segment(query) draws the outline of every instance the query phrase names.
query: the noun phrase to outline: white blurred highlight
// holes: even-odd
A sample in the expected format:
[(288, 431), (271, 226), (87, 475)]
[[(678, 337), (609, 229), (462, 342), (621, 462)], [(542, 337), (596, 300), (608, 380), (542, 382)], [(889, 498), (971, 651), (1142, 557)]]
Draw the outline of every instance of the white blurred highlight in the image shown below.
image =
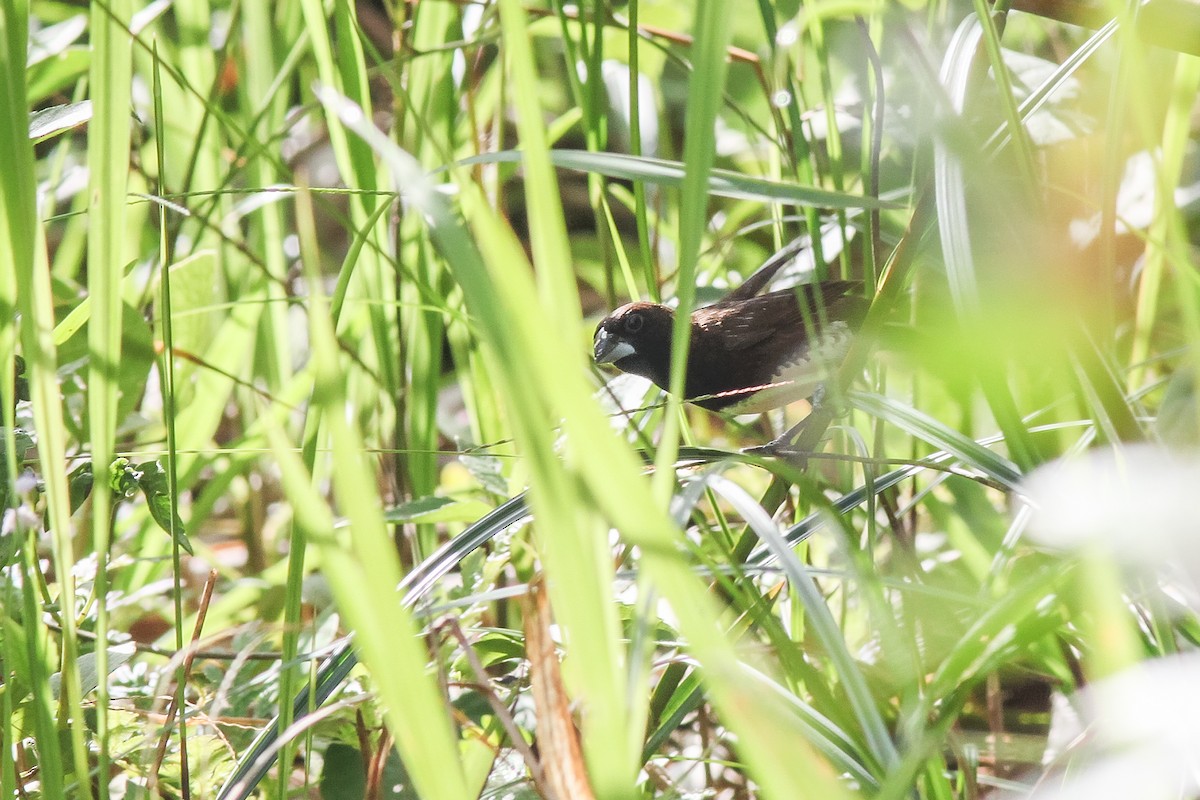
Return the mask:
[(1156, 570), (1179, 568), (1194, 581), (1200, 573), (1200, 517), (1195, 506), (1200, 496), (1200, 453), (1172, 451), (1160, 446), (1145, 444), (1115, 449), (1090, 451), (1078, 457), (1060, 459), (1033, 471), (1023, 483), (1022, 493), (1034, 509), (1028, 532), (1031, 539), (1048, 546), (1065, 549), (1097, 546), (1113, 553), (1122, 564), (1136, 564)]
[(1036, 800), (1160, 800), (1195, 797), (1200, 790), (1200, 654), (1189, 654), (1143, 663), (1118, 675), (1099, 682), (1079, 694), (1075, 701), (1085, 726), (1077, 746), (1058, 760), (1063, 769), (1044, 778), (1030, 794), (1005, 794), (1005, 798), (1026, 797)]
[[(1107, 551), (1117, 563), (1152, 575), (1168, 592), (1195, 610), (1200, 607), (1200, 515), (1195, 511), (1200, 492), (1200, 451), (1182, 452), (1148, 443), (1121, 448), (1091, 451), (1076, 457), (1060, 459), (1036, 470), (1023, 482), (1021, 493), (1032, 508), (1028, 537), (1048, 547)], [(1031, 793), (1019, 795), (1040, 800), (1152, 800), (1195, 797), (1200, 791), (1200, 653), (1147, 661), (1111, 678), (1095, 683), (1068, 701), (1079, 711), (1079, 728), (1059, 732), (1058, 741), (1073, 740), (1055, 759), (1055, 771), (1040, 779)], [(1069, 716), (1055, 713), (1056, 721)]]

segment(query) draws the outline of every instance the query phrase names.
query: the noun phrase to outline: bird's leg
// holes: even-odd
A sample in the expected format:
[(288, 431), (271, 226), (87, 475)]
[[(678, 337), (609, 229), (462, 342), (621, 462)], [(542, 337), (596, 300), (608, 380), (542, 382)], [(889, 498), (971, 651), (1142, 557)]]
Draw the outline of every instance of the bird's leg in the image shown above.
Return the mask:
[(771, 441), (763, 445), (743, 449), (743, 453), (785, 458), (789, 460), (797, 460), (799, 466), (803, 466), (806, 460), (804, 454), (792, 448), (793, 444), (808, 423), (812, 413)]
[(802, 453), (791, 448), (793, 444), (808, 423), (819, 401), (816, 391), (809, 401), (812, 409), (806, 417), (766, 444), (742, 449), (743, 453), (773, 457), (778, 457), (798, 461), (798, 466), (803, 467), (806, 460)]
[(811, 407), (811, 411), (806, 417), (771, 441), (763, 445), (742, 449), (744, 453), (774, 457), (778, 457), (797, 462), (798, 466), (803, 467), (806, 462), (806, 454), (793, 448), (794, 443), (811, 420), (814, 414), (825, 405), (828, 398), (828, 394), (825, 383), (820, 383), (815, 389), (809, 400)]

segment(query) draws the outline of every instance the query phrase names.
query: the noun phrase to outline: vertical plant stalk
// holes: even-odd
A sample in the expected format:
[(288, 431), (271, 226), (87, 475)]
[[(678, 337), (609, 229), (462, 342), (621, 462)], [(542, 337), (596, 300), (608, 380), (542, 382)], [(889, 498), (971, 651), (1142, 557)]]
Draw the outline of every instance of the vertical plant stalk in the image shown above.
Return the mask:
[(523, 607), (526, 653), (529, 664), (532, 700), (537, 713), (539, 753), (544, 789), (550, 789), (552, 797), (576, 800), (591, 800), (595, 797), (590, 784), (580, 748), (579, 737), (570, 708), (570, 701), (562, 675), (555, 644), (550, 633), (553, 617), (544, 577), (540, 577), (531, 583)]
[[(579, 465), (573, 457), (560, 465), (547, 421), (569, 414), (572, 403), (563, 401), (561, 389), (546, 382), (550, 370), (572, 370), (580, 355), (560, 346), (581, 324), (581, 310), (555, 172), (551, 163), (538, 86), (540, 78), (528, 46), (527, 17), (516, 0), (501, 0), (500, 10), (507, 83), (511, 84), (526, 184), (526, 203), (534, 270), (531, 277), (528, 262), (519, 256), (498, 269), (496, 252), (515, 243), (509, 231), (495, 227), (496, 218), (471, 197), (466, 200), (467, 214), (483, 243), (496, 291), (507, 292), (507, 309), (536, 308), (540, 337), (531, 334), (526, 313), (521, 332), (513, 330), (507, 360), (534, 383), (512, 381), (502, 392), (507, 399), (520, 451), (534, 462), (530, 478), (535, 505), (546, 524), (538, 528), (538, 547), (570, 656), (565, 668), (574, 685), (582, 688), (582, 749), (596, 792), (602, 796), (623, 792), (637, 774), (639, 746), (630, 723), (630, 708), (640, 702), (630, 698), (619, 624), (610, 596), (613, 574), (601, 521), (589, 507), (575, 475)], [(568, 430), (569, 449), (588, 452)], [(490, 325), (494, 338), (505, 325)]]
[[(110, 486), (110, 466), (114, 460), (123, 306), (121, 294), (126, 240), (126, 201), (130, 147), (132, 57), (128, 21), (133, 13), (131, 0), (112, 0), (92, 5), (90, 19), (93, 52), (89, 80), (92, 93), (93, 117), (89, 127), (87, 158), (89, 182), (87, 269), (91, 316), (88, 326), (89, 361), (87, 390), (88, 428), (95, 481), (92, 492), (92, 546), (96, 554), (97, 642), (95, 653), (98, 679), (96, 693), (99, 789), (100, 798), (108, 797), (108, 647), (107, 575), (111, 537), (113, 492)], [(73, 598), (65, 594), (62, 607), (64, 617), (73, 614)], [(83, 771), (79, 776), (82, 784), (91, 784)]]
[[(34, 420), (42, 432), (38, 445), (39, 463), (46, 486), (47, 511), (54, 529), (70, 542), (64, 431), (56, 387), (56, 360), (52, 334), (53, 316), (48, 269), (37, 216), (33, 150), (29, 136), (26, 60), (28, 49), (29, 9), (27, 0), (0, 0), (0, 105), (8, 111), (0, 116), (0, 151), (6, 155), (5, 169), (0, 170), (0, 264), (0, 318), (10, 322), (20, 316), (20, 325), (0, 324), (0, 369), (4, 370), (4, 434), (9, 486), (14, 487), (17, 466), (15, 458), (13, 354), (18, 330), (27, 366)], [(15, 558), (20, 559), (22, 613), (26, 621), (23, 648), (11, 644), (12, 636), (0, 636), (6, 683), (11, 673), (24, 674), (35, 688), (27, 708), (38, 751), (43, 796), (63, 796), (64, 768), (44, 668), (46, 639), (33, 576), (37, 575), (36, 531), (27, 531), (25, 544)], [(11, 745), (17, 741), (15, 717), (4, 715), (5, 753), (1, 762), (0, 784), (9, 797), (18, 787)], [(73, 643), (76, 635), (74, 617), (64, 616)], [(76, 698), (79, 694), (78, 672), (71, 670)], [(10, 693), (5, 691), (1, 707), (12, 705)], [(6, 588), (6, 599), (12, 600), (13, 587)]]
[[(180, 713), (180, 709), (185, 708), (186, 701), (183, 690), (194, 661), (215, 586), (219, 574), (216, 569), (211, 569), (206, 579), (200, 598), (189, 649), (181, 660), (177, 674), (181, 676), (180, 686), (171, 700), (166, 711), (162, 734), (159, 740), (148, 782), (148, 792), (154, 794), (169, 742), (171, 726), (178, 717), (182, 727), (186, 724), (185, 715)], [(190, 794), (189, 766), (187, 756), (186, 739), (181, 739), (180, 756), (181, 792), (186, 799)]]
[[(175, 622), (174, 626), (176, 649), (183, 649), (182, 621), (184, 617), (182, 577), (183, 569), (179, 533), (174, 528), (178, 515), (179, 483), (177, 457), (175, 373), (174, 366), (174, 340), (171, 289), (171, 242), (168, 231), (168, 210), (165, 204), (159, 204), (160, 319), (163, 348), (159, 365), (163, 420), (167, 439), (166, 468), (172, 511), (170, 516), (172, 547), (172, 597)], [(164, 115), (161, 76), (161, 63), (156, 41), (153, 48), (153, 85), (156, 157), (158, 166), (157, 191), (161, 198), (166, 192), (164, 164), (166, 157), (164, 134)], [(186, 669), (181, 665), (177, 673), (175, 704), (181, 708), (186, 698)], [(181, 762), (186, 763), (187, 743), (187, 730), (185, 722), (181, 716), (179, 728)]]
[(688, 90), (688, 109), (683, 158), (686, 170), (681, 193), (679, 242), (679, 266), (676, 291), (678, 302), (674, 321), (670, 385), (664, 428), (656, 460), (655, 495), (664, 506), (672, 491), (674, 476), (671, 467), (676, 461), (680, 440), (686, 361), (690, 344), (689, 325), (696, 294), (695, 275), (708, 218), (708, 180), (715, 157), (715, 121), (723, 99), (727, 64), (727, 48), (732, 36), (732, 4), (726, 0), (702, 0), (696, 5), (693, 67)]
[[(641, 36), (638, 27), (639, 1), (628, 4), (628, 40), (630, 153), (635, 157), (642, 157), (642, 112), (640, 86), (640, 52)], [(633, 181), (634, 213), (638, 238), (638, 247), (643, 269), (643, 276), (652, 300), (660, 303), (661, 298), (653, 249), (649, 234), (647, 196), (645, 181)], [(608, 299), (610, 304), (615, 307), (615, 298), (610, 290)]]
[(1177, 60), (1171, 96), (1163, 126), (1161, 157), (1156, 174), (1158, 180), (1155, 190), (1155, 213), (1148, 232), (1145, 264), (1139, 284), (1134, 332), (1130, 358), (1131, 367), (1126, 384), (1127, 391), (1134, 392), (1141, 388), (1146, 372), (1145, 362), (1150, 355), (1150, 343), (1157, 319), (1158, 298), (1168, 260), (1178, 257), (1177, 267), (1185, 270), (1188, 257), (1188, 233), (1175, 202), (1175, 191), (1179, 184), (1184, 158), (1188, 148), (1191, 112), (1200, 88), (1200, 59), (1181, 57)]

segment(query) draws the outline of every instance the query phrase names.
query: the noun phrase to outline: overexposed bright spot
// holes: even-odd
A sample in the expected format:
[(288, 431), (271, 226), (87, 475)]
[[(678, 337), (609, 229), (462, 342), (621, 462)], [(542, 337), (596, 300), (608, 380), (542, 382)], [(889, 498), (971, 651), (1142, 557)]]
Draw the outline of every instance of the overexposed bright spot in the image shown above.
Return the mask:
[(629, 414), (645, 405), (647, 401), (647, 395), (653, 384), (647, 379), (627, 373), (620, 373), (607, 381), (606, 385), (597, 390), (596, 395), (610, 421), (613, 428), (617, 430), (623, 430), (629, 425)]
[(1028, 534), (1041, 544), (1067, 549), (1093, 544), (1111, 548), (1125, 562), (1133, 561), (1153, 566), (1186, 559), (1191, 573), (1200, 559), (1200, 515), (1195, 514), (1195, 501), (1200, 488), (1200, 453), (1182, 454), (1159, 446), (1146, 444), (1116, 449), (1097, 449), (1074, 458), (1062, 458), (1033, 471), (1023, 483), (1022, 493), (1034, 507)]
[(210, 17), (209, 44), (213, 51), (219, 51), (223, 50), (228, 39), (232, 20), (231, 14), (227, 11), (214, 9)]
[[(631, 90), (631, 73), (627, 63), (613, 59), (606, 59), (601, 66), (602, 77), (608, 100), (609, 109), (610, 143), (623, 152), (631, 152), (633, 108)], [(657, 102), (653, 82), (645, 74), (638, 74), (636, 80), (640, 151), (643, 156), (657, 156), (659, 135)]]
[(365, 118), (365, 116), (361, 107), (349, 101), (344, 101), (340, 105), (338, 110), (343, 121), (349, 126), (363, 122)]
[(714, 125), (716, 133), (716, 151), (718, 155), (726, 157), (743, 155), (754, 150), (751, 142), (745, 133), (728, 125), (722, 117), (718, 117)]
[(1193, 797), (1200, 788), (1200, 655), (1192, 654), (1146, 662), (1106, 680), (1097, 682), (1073, 699), (1072, 705), (1078, 710), (1084, 734), (1057, 756), (1062, 768), (1058, 775), (1040, 779), (1037, 790), (1026, 796), (1038, 800), (1111, 800)]
[[(1139, 151), (1127, 159), (1118, 193), (1115, 226), (1116, 234), (1125, 234), (1143, 229), (1151, 223), (1156, 212), (1156, 199), (1158, 168), (1155, 157), (1147, 151)], [(1098, 211), (1089, 217), (1073, 220), (1069, 225), (1072, 242), (1080, 247), (1088, 246), (1099, 235), (1103, 215)]]
[(1080, 218), (1071, 220), (1068, 225), (1068, 232), (1072, 243), (1081, 249), (1091, 244), (1099, 234), (1101, 223), (1101, 214), (1098, 213), (1086, 218)]

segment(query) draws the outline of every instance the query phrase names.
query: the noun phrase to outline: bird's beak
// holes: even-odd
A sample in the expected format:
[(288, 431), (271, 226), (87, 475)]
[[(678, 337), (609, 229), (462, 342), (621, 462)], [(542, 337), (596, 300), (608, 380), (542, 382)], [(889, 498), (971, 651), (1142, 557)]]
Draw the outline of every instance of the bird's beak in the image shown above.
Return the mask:
[(604, 329), (599, 329), (596, 334), (594, 341), (594, 360), (598, 364), (612, 363), (636, 353), (635, 348), (629, 342), (614, 334)]

